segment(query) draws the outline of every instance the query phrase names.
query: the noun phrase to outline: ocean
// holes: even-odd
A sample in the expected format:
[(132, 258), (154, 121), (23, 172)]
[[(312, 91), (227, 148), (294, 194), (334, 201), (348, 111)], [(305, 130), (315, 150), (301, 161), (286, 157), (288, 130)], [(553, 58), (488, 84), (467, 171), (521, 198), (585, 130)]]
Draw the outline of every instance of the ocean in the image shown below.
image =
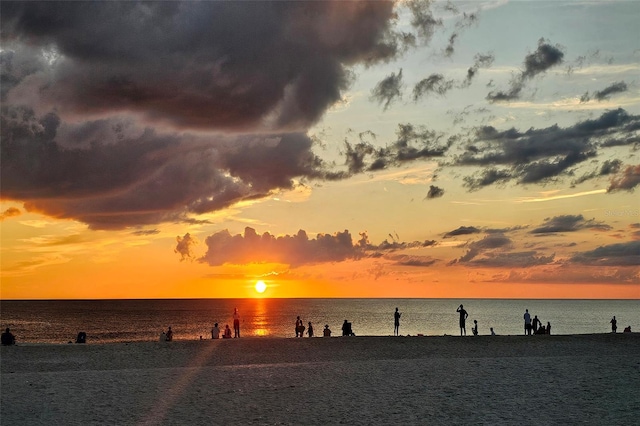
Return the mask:
[(615, 315), (618, 322), (618, 333), (628, 326), (634, 331), (640, 331), (640, 300), (558, 300), (450, 299), (183, 299), (139, 300), (94, 300), (0, 301), (0, 328), (10, 327), (18, 343), (65, 343), (74, 340), (79, 331), (86, 331), (88, 343), (128, 342), (157, 340), (161, 332), (171, 326), (176, 340), (211, 339), (210, 331), (216, 321), (222, 330), (227, 323), (233, 329), (232, 318), (233, 310), (237, 307), (241, 316), (241, 337), (294, 337), (295, 317), (300, 316), (306, 326), (311, 321), (316, 336), (321, 336), (325, 324), (329, 325), (333, 336), (341, 335), (341, 325), (345, 319), (352, 323), (353, 332), (357, 335), (381, 336), (393, 335), (393, 316), (396, 306), (401, 313), (400, 335), (460, 335), (457, 308), (462, 303), (469, 314), (466, 333), (470, 335), (474, 320), (478, 320), (479, 335), (488, 335), (492, 326), (498, 335), (523, 335), (523, 315), (526, 308), (532, 316), (537, 315), (543, 324), (551, 322), (551, 334), (579, 334), (606, 333), (611, 331), (610, 320)]

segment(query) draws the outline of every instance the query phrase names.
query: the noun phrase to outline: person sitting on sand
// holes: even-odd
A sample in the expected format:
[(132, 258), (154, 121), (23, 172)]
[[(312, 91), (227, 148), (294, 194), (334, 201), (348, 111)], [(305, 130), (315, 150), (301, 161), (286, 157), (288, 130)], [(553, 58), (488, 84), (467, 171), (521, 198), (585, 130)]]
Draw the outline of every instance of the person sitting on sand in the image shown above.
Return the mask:
[(167, 341), (167, 337), (165, 331), (163, 330), (160, 335), (159, 340), (161, 342), (165, 342)]
[(224, 331), (223, 338), (232, 338), (232, 335), (231, 330), (228, 324), (227, 324)]
[(472, 327), (472, 332), (474, 336), (477, 336), (478, 334), (478, 325), (477, 320), (474, 320), (474, 327)]
[(166, 341), (172, 341), (173, 335), (172, 329), (170, 325), (166, 334)]
[(493, 327), (491, 327), (490, 330), (491, 335), (494, 336), (497, 334), (495, 333)]
[(617, 329), (617, 321), (615, 316), (614, 315), (610, 322), (611, 324), (612, 333), (616, 333)]
[(314, 334), (313, 327), (311, 322), (308, 322), (308, 328), (307, 333), (310, 338), (314, 336)]
[(218, 326), (218, 323), (215, 323), (214, 326), (211, 331), (212, 337), (212, 339), (219, 339), (220, 335), (220, 330)]
[(342, 335), (345, 336), (355, 336), (355, 335), (352, 330), (352, 324), (345, 319), (342, 328)]
[(331, 337), (331, 330), (329, 329), (329, 325), (327, 324), (324, 329), (323, 332), (323, 337)]
[(535, 333), (535, 334), (542, 335), (546, 334), (546, 331), (545, 326), (540, 326), (536, 332)]
[(1, 344), (7, 346), (16, 344), (15, 343), (15, 336), (10, 332), (10, 328), (7, 327), (4, 333), (1, 334), (0, 339)]
[(624, 328), (623, 332), (627, 333), (631, 333), (631, 328), (630, 326), (626, 326), (628, 327)]

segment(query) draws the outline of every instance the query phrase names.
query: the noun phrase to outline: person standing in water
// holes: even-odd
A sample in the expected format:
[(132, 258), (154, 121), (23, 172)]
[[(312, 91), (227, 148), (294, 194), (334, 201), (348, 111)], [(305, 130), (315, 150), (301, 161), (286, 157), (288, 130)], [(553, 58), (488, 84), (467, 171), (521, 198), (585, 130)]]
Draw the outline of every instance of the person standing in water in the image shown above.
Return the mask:
[(457, 311), (460, 315), (459, 323), (461, 332), (461, 336), (466, 336), (466, 327), (465, 323), (467, 318), (468, 318), (468, 314), (466, 310), (464, 309), (462, 304), (458, 307)]
[(234, 310), (233, 317), (234, 333), (236, 338), (240, 338), (240, 317), (237, 306)]
[(399, 313), (399, 311), (397, 307), (396, 307), (394, 315), (394, 336), (398, 336), (399, 334), (399, 330), (401, 313)]

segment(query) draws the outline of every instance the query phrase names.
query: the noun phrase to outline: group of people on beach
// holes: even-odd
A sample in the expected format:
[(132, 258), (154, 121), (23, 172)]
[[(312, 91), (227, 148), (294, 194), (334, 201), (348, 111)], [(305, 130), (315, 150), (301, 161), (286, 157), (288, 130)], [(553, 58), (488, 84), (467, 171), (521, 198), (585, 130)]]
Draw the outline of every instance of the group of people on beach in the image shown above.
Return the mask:
[[(615, 316), (614, 315), (610, 322), (611, 323), (612, 333), (616, 333), (617, 331), (617, 321)], [(623, 332), (631, 332), (631, 326), (628, 326), (624, 328)]]
[(528, 309), (525, 309), (524, 317), (524, 331), (525, 335), (551, 334), (551, 325), (548, 321), (546, 327), (542, 323), (538, 318), (536, 314), (533, 319), (529, 313)]
[[(237, 307), (236, 307), (233, 314), (234, 338), (240, 338), (240, 315)], [(211, 330), (212, 339), (220, 339), (220, 328), (216, 322)], [(224, 330), (222, 334), (222, 339), (227, 339), (232, 338), (232, 333), (229, 324), (226, 324)]]

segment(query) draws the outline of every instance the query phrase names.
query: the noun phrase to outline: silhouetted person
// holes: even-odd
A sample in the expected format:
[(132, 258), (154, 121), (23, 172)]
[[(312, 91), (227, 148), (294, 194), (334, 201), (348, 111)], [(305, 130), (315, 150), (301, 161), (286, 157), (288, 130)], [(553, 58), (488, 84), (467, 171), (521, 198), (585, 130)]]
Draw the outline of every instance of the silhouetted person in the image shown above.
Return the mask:
[(232, 333), (230, 328), (228, 324), (227, 325), (226, 323), (224, 332), (223, 334), (223, 338), (232, 338)]
[(625, 333), (629, 333), (631, 332), (631, 328), (630, 326), (626, 326), (628, 327), (624, 328), (623, 332)]
[(490, 330), (491, 335), (494, 336), (497, 334), (495, 333), (493, 327), (491, 327)]
[(525, 335), (531, 335), (532, 328), (531, 321), (531, 317), (528, 311), (528, 309), (525, 310), (524, 319), (524, 325)]
[(295, 327), (295, 333), (296, 337), (303, 337), (304, 330), (305, 328), (302, 321), (299, 316), (298, 316), (296, 320)]
[(6, 346), (15, 344), (15, 336), (10, 332), (10, 328), (6, 327), (5, 332), (1, 334), (0, 338), (0, 342), (1, 344)]
[(220, 335), (220, 330), (218, 326), (218, 323), (215, 323), (214, 326), (211, 331), (212, 339), (219, 339)]
[(314, 333), (312, 323), (310, 322), (308, 322), (308, 328), (307, 333), (309, 338), (314, 337)]
[(615, 316), (614, 315), (610, 322), (611, 324), (612, 333), (616, 333), (617, 331), (617, 321)]
[(551, 333), (551, 326), (550, 322), (547, 322), (546, 333), (546, 334), (550, 335)]
[(233, 318), (234, 332), (234, 336), (237, 338), (241, 337), (240, 336), (240, 317), (237, 306), (234, 310)]
[(79, 332), (76, 339), (76, 343), (78, 343), (82, 344), (86, 343), (86, 332)]
[(352, 330), (352, 325), (345, 319), (343, 324), (342, 327), (342, 335), (345, 336), (353, 336), (354, 334)]
[(329, 324), (325, 325), (323, 332), (323, 337), (331, 337), (331, 333), (332, 333), (330, 329), (329, 328)]
[(401, 313), (399, 313), (399, 311), (397, 307), (396, 307), (394, 315), (394, 336), (398, 336), (399, 334), (399, 330)]
[(477, 336), (478, 334), (478, 327), (477, 320), (474, 320), (474, 327), (472, 328), (472, 332), (474, 336)]
[(171, 327), (168, 327), (168, 330), (166, 334), (166, 341), (172, 341), (173, 336), (173, 332)]
[(457, 309), (457, 311), (460, 315), (459, 323), (461, 332), (461, 336), (464, 335), (466, 336), (466, 327), (465, 323), (467, 318), (468, 318), (468, 314), (466, 310), (464, 310), (462, 303)]
[(537, 316), (538, 315), (535, 315), (532, 322), (533, 332), (535, 334), (539, 334), (538, 331), (538, 329), (541, 325), (541, 323)]

